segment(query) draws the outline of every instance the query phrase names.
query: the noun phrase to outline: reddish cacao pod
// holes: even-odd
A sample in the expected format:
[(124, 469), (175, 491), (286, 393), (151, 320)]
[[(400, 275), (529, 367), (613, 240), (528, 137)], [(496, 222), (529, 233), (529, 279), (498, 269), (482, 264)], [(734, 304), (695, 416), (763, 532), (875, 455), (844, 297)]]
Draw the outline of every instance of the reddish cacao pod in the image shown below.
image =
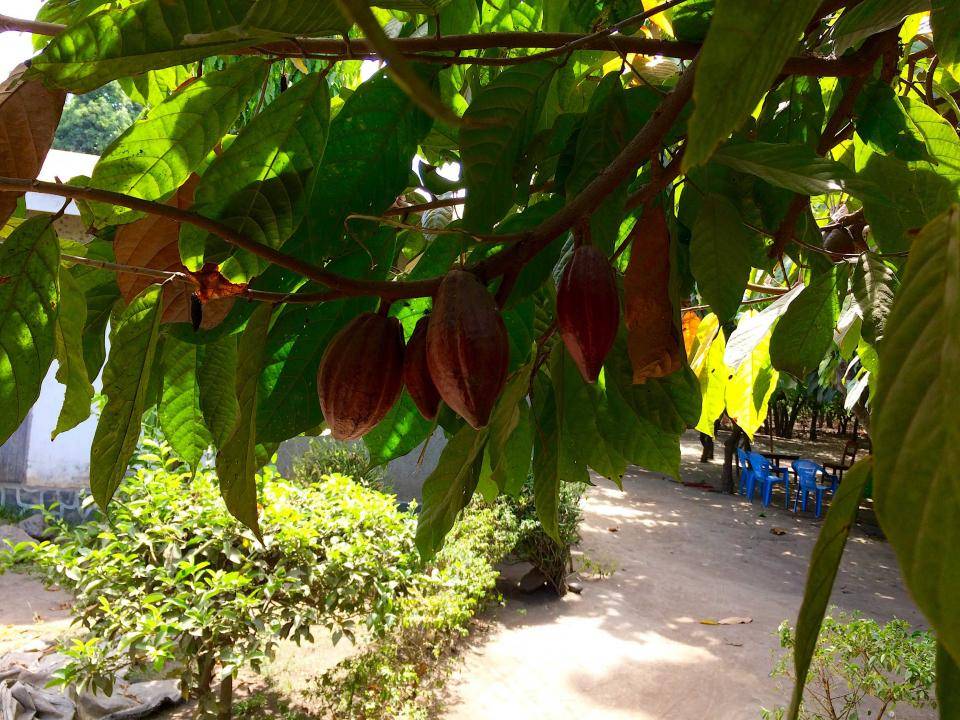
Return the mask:
[(453, 270), (444, 279), (437, 293), (427, 332), (427, 358), (430, 375), (441, 397), (447, 405), (476, 428), (485, 426), (506, 381), (509, 359), (509, 344), (506, 328), (493, 298), (475, 276), (465, 271)]
[(402, 389), (404, 345), (402, 328), (398, 320), (373, 313), (365, 313), (356, 318), (333, 338), (323, 356), (318, 373), (318, 393), (324, 417), (335, 440), (352, 440), (360, 438), (381, 421), (395, 403)]
[(404, 362), (403, 373), (403, 381), (410, 395), (423, 417), (429, 420), (435, 419), (437, 415), (441, 398), (439, 393), (430, 375), (427, 359), (427, 336), (429, 321), (429, 316), (425, 316), (418, 323), (407, 345)]
[(620, 319), (620, 304), (614, 270), (603, 252), (593, 246), (585, 245), (576, 249), (563, 274), (558, 288), (557, 301), (557, 324), (562, 340), (585, 380), (592, 383), (597, 380), (604, 361), (616, 338)]

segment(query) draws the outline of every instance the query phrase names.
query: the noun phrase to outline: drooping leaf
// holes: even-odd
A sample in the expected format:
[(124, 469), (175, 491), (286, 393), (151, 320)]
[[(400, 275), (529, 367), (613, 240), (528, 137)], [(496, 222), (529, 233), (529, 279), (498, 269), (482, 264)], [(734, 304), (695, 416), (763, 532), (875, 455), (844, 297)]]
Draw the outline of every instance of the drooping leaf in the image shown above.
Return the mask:
[(416, 538), (417, 548), (424, 559), (431, 559), (440, 548), (446, 535), (452, 527), (458, 514), (469, 502), (477, 486), (483, 449), (487, 435), (487, 430), (477, 430), (465, 424), (443, 449), (436, 468), (425, 481), (422, 490), (423, 505), (419, 517)]
[[(629, 139), (628, 117), (621, 80), (618, 71), (605, 75), (591, 97), (590, 104), (578, 135), (573, 165), (565, 184), (566, 195), (569, 200), (583, 190), (619, 153)], [(594, 211), (590, 219), (590, 241), (608, 254), (612, 253), (624, 212), (624, 205), (628, 190), (628, 183), (622, 183), (617, 190), (610, 194)]]
[(727, 413), (747, 434), (751, 439), (766, 418), (769, 401), (777, 386), (779, 374), (771, 362), (771, 336), (768, 334), (757, 344), (749, 355), (728, 378), (725, 389), (725, 401)]
[[(320, 262), (358, 248), (357, 242), (351, 237), (344, 238), (344, 222), (350, 213), (377, 215), (389, 208), (407, 185), (416, 148), (430, 129), (432, 120), (411, 102), (386, 74), (379, 72), (357, 88), (330, 124), (325, 153), (308, 190), (307, 215), (299, 229), (284, 246), (284, 251), (313, 262)], [(422, 72), (435, 73), (436, 69), (427, 69)]]
[(270, 459), (268, 454), (264, 460), (257, 452), (257, 399), (259, 378), (263, 364), (265, 346), (273, 309), (271, 305), (263, 304), (255, 310), (238, 342), (236, 381), (236, 396), (240, 412), (235, 430), (228, 440), (221, 446), (216, 458), (216, 466), (222, 496), (230, 513), (259, 536), (256, 472)]
[(734, 317), (740, 305), (751, 271), (751, 245), (756, 235), (745, 226), (733, 204), (721, 195), (710, 194), (702, 200), (690, 243), (690, 263), (692, 272), (704, 299), (710, 306), (723, 324)]
[(132, 301), (111, 323), (110, 352), (103, 374), (103, 393), (108, 399), (101, 413), (91, 449), (90, 464), (91, 491), (100, 508), (105, 510), (124, 476), (140, 435), (140, 425), (146, 402), (156, 352), (160, 319), (161, 292), (159, 285), (151, 285)]
[(585, 466), (577, 466), (569, 460), (569, 449), (562, 441), (553, 386), (545, 376), (539, 375), (536, 380), (533, 398), (532, 414), (534, 443), (533, 448), (533, 478), (535, 507), (538, 518), (545, 532), (556, 541), (560, 543), (558, 511), (560, 483), (564, 481), (575, 482), (585, 482), (590, 479)]
[(363, 440), (368, 450), (371, 464), (384, 465), (392, 460), (406, 455), (427, 440), (435, 428), (435, 424), (423, 418), (409, 394), (405, 390), (383, 421), (364, 436)]
[(790, 305), (803, 291), (804, 287), (803, 283), (798, 283), (786, 293), (778, 298), (760, 312), (753, 314), (744, 314), (739, 320), (737, 326), (727, 343), (724, 355), (724, 362), (731, 370), (736, 370), (742, 362), (748, 358), (759, 343), (767, 336), (777, 320), (786, 312)]
[(873, 465), (871, 457), (859, 462), (844, 474), (844, 478), (830, 504), (828, 512), (817, 537), (817, 541), (812, 553), (804, 595), (796, 626), (796, 640), (794, 648), (795, 686), (788, 716), (789, 720), (796, 720), (799, 716), (805, 681), (816, 646), (821, 626), (840, 565), (841, 559), (851, 528), (856, 522), (859, 506), (872, 473)]
[(237, 337), (233, 335), (227, 335), (206, 346), (197, 374), (200, 409), (206, 426), (210, 432), (213, 445), (218, 449), (222, 448), (235, 431), (240, 414), (240, 409), (236, 391), (237, 363)]
[(829, 36), (831, 50), (839, 56), (848, 49), (857, 45), (870, 36), (896, 26), (908, 15), (930, 9), (930, 0), (867, 0), (845, 11), (832, 27)]
[(839, 288), (840, 282), (846, 283), (846, 273), (833, 268), (815, 278), (790, 305), (774, 329), (770, 345), (770, 354), (774, 367), (787, 372), (802, 380), (810, 372), (816, 369), (833, 342), (833, 334), (840, 312)]
[(79, 285), (70, 272), (61, 269), (59, 277), (59, 306), (55, 328), (55, 352), (58, 364), (56, 378), (65, 388), (64, 402), (55, 428), (50, 439), (77, 426), (90, 416), (94, 390), (88, 376), (83, 353), (83, 332), (87, 319), (87, 307), (83, 292)]
[(55, 349), (55, 328), (59, 303), (58, 288), (59, 245), (49, 217), (38, 216), (22, 222), (0, 247), (0, 328), (0, 446), (19, 428), (39, 396), (41, 385), (53, 360)]
[(513, 204), (516, 185), (515, 171), (524, 149), (532, 137), (541, 112), (546, 92), (557, 66), (554, 62), (541, 61), (508, 68), (479, 93), (464, 115), (465, 124), (460, 130), (460, 145), (464, 181), (467, 191), (467, 201), (464, 213), (464, 226), (471, 230), (487, 233), (500, 220)]
[[(260, 59), (245, 59), (229, 65), (225, 70), (205, 74), (202, 78), (182, 88), (160, 104), (152, 109), (108, 146), (94, 169), (90, 183), (91, 187), (113, 191), (152, 201), (166, 200), (185, 183), (234, 123), (249, 98), (260, 86), (268, 66)], [(98, 221), (103, 225), (135, 221), (138, 213), (113, 206), (93, 205)]]
[(204, 40), (200, 36), (240, 24), (250, 6), (249, 0), (193, 0), (189, 3), (170, 2), (166, 0), (144, 0), (120, 9), (106, 7), (71, 24), (69, 28), (51, 40), (43, 52), (33, 60), (32, 69), (50, 83), (76, 94), (89, 92), (113, 80), (150, 70), (183, 64), (255, 43), (258, 37), (235, 37)]
[(714, 154), (713, 161), (742, 172), (752, 174), (774, 185), (802, 194), (817, 195), (851, 189), (851, 184), (859, 190), (854, 174), (840, 163), (817, 155), (814, 149), (806, 145), (756, 142), (725, 145)]
[(960, 717), (960, 662), (955, 659), (942, 644), (937, 643), (936, 676), (937, 698), (939, 708), (939, 715), (942, 720), (955, 720)]
[(697, 431), (713, 436), (715, 422), (722, 414), (726, 406), (726, 388), (728, 379), (731, 373), (724, 361), (724, 355), (726, 347), (725, 337), (722, 329), (718, 327), (714, 316), (714, 320), (710, 325), (708, 331), (713, 337), (704, 338), (698, 367), (691, 364), (692, 369), (697, 373), (702, 397), (701, 414), (696, 426)]
[[(65, 93), (48, 89), (41, 81), (23, 79), (25, 68), (21, 66), (14, 71), (9, 78), (0, 85), (0, 176), (34, 180), (38, 175), (54, 138), (66, 97)], [(0, 228), (6, 223), (16, 208), (19, 194), (0, 191)]]
[(931, 223), (914, 239), (902, 286), (888, 318), (880, 354), (879, 381), (873, 403), (871, 435), (875, 443), (875, 476), (874, 495), (878, 519), (897, 555), (906, 582), (916, 602), (935, 630), (939, 640), (955, 658), (960, 657), (960, 616), (954, 607), (960, 588), (960, 556), (951, 550), (960, 542), (960, 480), (952, 469), (960, 460), (960, 426), (954, 400), (960, 381), (960, 292), (960, 206), (955, 205)]
[(253, 31), (264, 31), (283, 36), (305, 36), (309, 37), (348, 32), (350, 24), (345, 21), (333, 0), (256, 0), (244, 20), (244, 28)]
[(858, 97), (854, 112), (854, 118), (858, 135), (869, 145), (879, 152), (894, 154), (904, 160), (930, 159), (922, 135), (905, 111), (900, 99), (891, 86), (879, 80), (875, 80), (867, 85)]
[(930, 22), (933, 33), (934, 42), (940, 62), (955, 79), (960, 83), (960, 6), (956, 0), (931, 0), (931, 7)]
[(670, 236), (663, 209), (656, 205), (647, 205), (635, 228), (630, 258), (624, 281), (624, 311), (631, 360), (633, 364), (633, 383), (639, 383), (649, 378), (663, 377), (676, 371), (682, 364), (683, 348), (674, 324), (675, 310), (670, 297)]
[(780, 72), (787, 58), (792, 54), (805, 27), (820, 4), (818, 0), (800, 0), (786, 4), (772, 0), (719, 0), (698, 60), (693, 94), (694, 111), (689, 123), (689, 137), (683, 163), (688, 168), (704, 163), (719, 144), (749, 115)]
[(158, 418), (165, 437), (177, 455), (192, 468), (196, 468), (212, 442), (212, 437), (204, 422), (201, 410), (199, 376), (204, 347), (185, 343), (172, 337), (166, 337), (163, 343), (161, 365), (163, 376), (161, 395), (158, 410)]
[(802, 144), (815, 147), (818, 142), (826, 114), (820, 84), (817, 78), (794, 76), (785, 79), (777, 89), (767, 95), (758, 120), (758, 140), (770, 143), (779, 143)]
[(517, 407), (516, 424), (502, 443), (491, 443), (488, 447), (491, 470), (491, 479), (501, 493), (514, 496), (520, 492), (530, 473), (534, 443), (531, 409), (526, 402), (521, 402)]
[(872, 253), (865, 253), (859, 258), (852, 277), (852, 290), (863, 315), (862, 334), (867, 341), (874, 344), (883, 336), (887, 319), (899, 286), (899, 281), (894, 271), (887, 266), (881, 258)]
[[(87, 311), (86, 321), (83, 330), (83, 356), (88, 378), (92, 381), (99, 375), (106, 357), (106, 345), (105, 340), (106, 328), (115, 306), (121, 298), (115, 274), (108, 270), (82, 265), (77, 265), (72, 268), (60, 272), (71, 274), (84, 294)], [(94, 239), (86, 245), (87, 256), (93, 259), (98, 259), (110, 262), (114, 261), (112, 243)]]

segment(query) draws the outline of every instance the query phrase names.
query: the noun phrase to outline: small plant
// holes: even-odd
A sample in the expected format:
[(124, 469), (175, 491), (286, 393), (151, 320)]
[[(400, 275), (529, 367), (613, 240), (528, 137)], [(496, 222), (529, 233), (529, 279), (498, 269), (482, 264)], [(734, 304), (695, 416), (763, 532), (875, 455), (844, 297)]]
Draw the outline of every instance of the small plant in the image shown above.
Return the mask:
[[(801, 720), (855, 720), (868, 717), (875, 720), (891, 717), (897, 705), (904, 704), (917, 708), (936, 707), (931, 693), (935, 677), (935, 640), (929, 633), (912, 630), (906, 622), (897, 619), (882, 625), (873, 620), (839, 613), (837, 617), (825, 616), (807, 679), (804, 700), (800, 715)], [(771, 675), (793, 679), (792, 651), (795, 643), (795, 630), (786, 621), (779, 626), (780, 646), (791, 651), (780, 658)], [(786, 710), (782, 707), (762, 711), (763, 720), (783, 720)]]
[(500, 504), (488, 505), (474, 500), (455, 524), (443, 548), (429, 566), (412, 578), (404, 595), (398, 599), (395, 609), (397, 620), (388, 634), (322, 676), (317, 691), (324, 704), (338, 720), (426, 720), (432, 703), (449, 669), (448, 657), (457, 640), (467, 634), (471, 621), (490, 599), (498, 576), (494, 565), (516, 544), (516, 523)]
[[(58, 681), (111, 692), (114, 677), (124, 668), (180, 677), (185, 692), (199, 699), (198, 716), (231, 717), (232, 679), (240, 667), (250, 664), (255, 670), (271, 656), (279, 639), (312, 640), (313, 625), (329, 629), (335, 642), (341, 637), (353, 638), (359, 625), (374, 637), (398, 621), (394, 604), (398, 589), (408, 585), (419, 561), (413, 546), (414, 519), (397, 509), (393, 498), (364, 488), (341, 475), (324, 476), (303, 487), (285, 481), (268, 468), (259, 478), (263, 543), (226, 512), (214, 474), (201, 470), (195, 476), (179, 471), (166, 445), (146, 439), (150, 453), (141, 456), (135, 471), (120, 487), (108, 517), (71, 528), (61, 524), (57, 541), (40, 543), (32, 554), (49, 578), (75, 593), (76, 623), (84, 632), (63, 649), (72, 660), (59, 674)], [(212, 691), (219, 683), (219, 699)]]
[(327, 436), (312, 438), (307, 449), (293, 464), (293, 474), (295, 481), (305, 484), (321, 481), (326, 475), (339, 474), (349, 477), (365, 487), (379, 491), (385, 487), (385, 473), (382, 467), (371, 466), (368, 453), (362, 442), (342, 442)]
[(499, 501), (516, 520), (518, 531), (517, 542), (511, 554), (517, 559), (528, 562), (541, 571), (553, 588), (562, 595), (565, 590), (565, 580), (571, 565), (571, 548), (580, 541), (579, 527), (582, 517), (580, 503), (585, 485), (578, 483), (562, 483), (560, 490), (560, 503), (558, 509), (558, 524), (561, 543), (559, 544), (545, 532), (536, 512), (533, 480), (531, 475), (517, 497), (503, 496)]

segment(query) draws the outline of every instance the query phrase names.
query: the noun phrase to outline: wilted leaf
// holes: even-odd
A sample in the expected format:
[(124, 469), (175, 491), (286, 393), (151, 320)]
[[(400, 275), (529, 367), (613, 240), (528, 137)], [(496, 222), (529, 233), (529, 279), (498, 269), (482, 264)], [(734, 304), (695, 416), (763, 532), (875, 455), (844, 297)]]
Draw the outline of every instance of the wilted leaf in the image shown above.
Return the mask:
[(690, 354), (696, 339), (698, 330), (701, 323), (701, 317), (695, 312), (691, 311), (687, 311), (683, 313), (681, 320), (681, 326), (685, 349), (689, 359)]
[[(65, 93), (48, 89), (39, 80), (23, 80), (25, 69), (22, 65), (16, 69), (7, 80), (0, 85), (0, 176), (33, 180), (37, 178), (54, 138), (66, 97)], [(4, 225), (15, 210), (19, 194), (9, 192), (0, 192), (0, 228)]]
[(634, 370), (633, 383), (642, 383), (647, 379), (670, 375), (681, 367), (683, 351), (674, 322), (674, 309), (670, 296), (670, 237), (663, 209), (656, 205), (647, 205), (633, 232), (630, 259), (624, 282), (625, 321), (628, 331), (628, 345)]

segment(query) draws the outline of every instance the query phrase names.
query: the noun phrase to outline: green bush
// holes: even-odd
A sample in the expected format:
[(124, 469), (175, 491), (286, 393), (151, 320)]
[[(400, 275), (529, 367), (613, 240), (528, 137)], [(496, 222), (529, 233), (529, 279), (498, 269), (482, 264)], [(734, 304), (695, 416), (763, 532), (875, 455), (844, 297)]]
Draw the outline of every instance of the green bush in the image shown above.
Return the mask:
[(293, 478), (302, 483), (313, 483), (330, 474), (340, 474), (350, 477), (356, 482), (371, 489), (383, 490), (385, 481), (384, 468), (371, 466), (366, 448), (362, 442), (340, 442), (328, 437), (321, 437), (311, 439), (305, 452), (293, 463)]
[(571, 564), (571, 547), (580, 542), (579, 526), (583, 517), (580, 503), (585, 487), (579, 483), (562, 483), (559, 494), (558, 523), (561, 543), (559, 544), (545, 532), (536, 512), (533, 480), (531, 475), (517, 497), (503, 496), (497, 500), (514, 519), (518, 529), (517, 542), (510, 555), (518, 560), (528, 562), (541, 571), (553, 588), (561, 595), (565, 592), (565, 580)]
[[(334, 639), (353, 636), (360, 623), (375, 636), (397, 622), (396, 591), (410, 584), (419, 562), (413, 543), (415, 520), (395, 507), (394, 498), (364, 488), (341, 475), (324, 476), (305, 486), (286, 482), (268, 468), (260, 477), (262, 544), (225, 510), (214, 473), (202, 470), (193, 477), (179, 471), (166, 446), (147, 440), (155, 452), (140, 456), (136, 471), (119, 488), (108, 517), (73, 528), (62, 526), (57, 541), (38, 544), (33, 556), (51, 580), (74, 592), (76, 619), (84, 634), (64, 649), (71, 659), (58, 680), (110, 691), (114, 674), (127, 666), (180, 677), (186, 691), (200, 699), (200, 715), (229, 704), (231, 678), (242, 665), (258, 666), (272, 654), (279, 639), (312, 640), (311, 626), (327, 627)], [(213, 698), (212, 687), (219, 679), (222, 702)]]
[(464, 512), (454, 526), (443, 548), (428, 567), (414, 577), (395, 607), (397, 621), (388, 634), (322, 676), (318, 685), (318, 693), (336, 718), (347, 720), (389, 719), (420, 720), (428, 716), (429, 706), (449, 667), (445, 660), (458, 638), (467, 634), (472, 619), (491, 599), (498, 573), (494, 566), (515, 546), (517, 537), (514, 518), (499, 503), (492, 505), (475, 500)]
[[(801, 720), (856, 720), (865, 716), (880, 720), (891, 716), (899, 703), (917, 708), (936, 707), (931, 693), (935, 677), (935, 640), (929, 633), (912, 630), (906, 622), (896, 619), (882, 626), (873, 620), (839, 613), (836, 618), (829, 615), (825, 617), (807, 678), (804, 702), (800, 715)], [(791, 650), (779, 660), (771, 676), (793, 678), (792, 652), (795, 642), (795, 632), (788, 622), (783, 622), (779, 629), (781, 647)], [(782, 720), (785, 716), (785, 708), (761, 711), (764, 720)]]

